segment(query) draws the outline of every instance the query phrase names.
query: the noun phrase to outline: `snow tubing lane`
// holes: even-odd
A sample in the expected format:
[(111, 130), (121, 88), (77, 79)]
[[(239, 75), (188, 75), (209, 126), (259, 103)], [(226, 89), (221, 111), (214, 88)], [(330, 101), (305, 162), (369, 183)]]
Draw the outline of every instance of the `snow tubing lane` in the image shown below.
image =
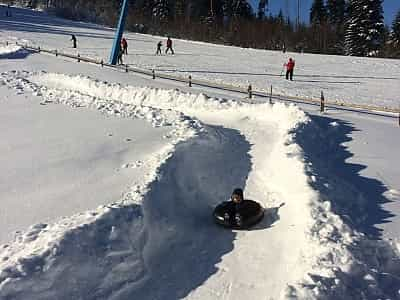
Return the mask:
[(247, 229), (261, 221), (264, 215), (264, 210), (260, 204), (252, 200), (245, 200), (241, 203), (240, 207), (236, 208), (236, 204), (231, 201), (226, 201), (218, 205), (214, 210), (213, 216), (217, 224), (221, 225), (225, 227), (236, 229)]

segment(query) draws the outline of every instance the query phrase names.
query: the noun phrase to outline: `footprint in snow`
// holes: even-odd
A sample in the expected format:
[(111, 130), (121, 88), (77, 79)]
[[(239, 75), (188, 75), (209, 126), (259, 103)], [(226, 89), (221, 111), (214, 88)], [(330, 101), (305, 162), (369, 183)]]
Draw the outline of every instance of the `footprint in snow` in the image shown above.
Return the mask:
[(121, 168), (125, 168), (123, 169), (130, 168), (138, 168), (142, 166), (143, 164), (143, 162), (139, 160), (140, 161), (137, 161), (133, 163), (127, 163), (121, 166)]
[(391, 200), (396, 200), (394, 199), (400, 198), (400, 191), (398, 191), (394, 189), (391, 189), (385, 192), (387, 198), (389, 198)]

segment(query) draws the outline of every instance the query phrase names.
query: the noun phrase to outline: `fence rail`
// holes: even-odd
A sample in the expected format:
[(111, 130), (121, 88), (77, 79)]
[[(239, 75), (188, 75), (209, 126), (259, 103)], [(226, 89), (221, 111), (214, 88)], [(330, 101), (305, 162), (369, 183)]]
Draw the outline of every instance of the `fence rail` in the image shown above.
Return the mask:
[[(82, 62), (90, 63), (106, 67), (135, 73), (152, 77), (153, 79), (157, 78), (185, 83), (190, 87), (194, 85), (243, 94), (248, 95), (250, 99), (253, 96), (269, 98), (270, 103), (272, 99), (283, 101), (316, 105), (321, 105), (321, 99), (299, 97), (276, 94), (272, 94), (272, 85), (270, 92), (257, 91), (251, 88), (251, 85), (247, 88), (238, 87), (233, 85), (216, 83), (211, 81), (195, 79), (191, 76), (185, 77), (155, 72), (155, 70), (151, 70), (143, 69), (126, 65), (112, 65), (101, 60), (78, 55), (61, 52), (56, 49), (52, 50), (21, 43), (15, 42), (16, 45), (20, 46), (24, 49), (30, 50), (39, 53), (45, 53), (68, 58)], [(330, 100), (324, 99), (324, 108), (352, 110), (359, 111), (359, 112), (366, 111), (372, 113), (385, 113), (398, 114), (400, 125), (400, 108), (361, 104)], [(10, 44), (7, 40), (6, 45)], [(392, 114), (387, 116), (394, 117)]]

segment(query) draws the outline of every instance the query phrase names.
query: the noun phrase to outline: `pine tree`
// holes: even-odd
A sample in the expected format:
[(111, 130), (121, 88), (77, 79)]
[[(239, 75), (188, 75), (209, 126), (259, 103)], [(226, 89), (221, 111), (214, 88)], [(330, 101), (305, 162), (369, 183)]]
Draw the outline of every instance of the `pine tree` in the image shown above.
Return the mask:
[(268, 0), (259, 0), (258, 11), (257, 16), (259, 20), (263, 20), (265, 17), (265, 11), (268, 4)]
[(252, 9), (249, 3), (245, 0), (234, 0), (233, 3), (233, 11), (234, 15), (239, 17), (250, 18), (252, 15)]
[(276, 19), (278, 24), (282, 26), (285, 24), (285, 20), (282, 9), (280, 9), (278, 15)]
[(180, 18), (184, 16), (185, 14), (185, 4), (186, 6), (185, 0), (176, 0), (175, 3), (175, 16), (176, 18)]
[(390, 41), (393, 46), (396, 47), (400, 48), (400, 10), (399, 10), (392, 24), (392, 30), (390, 34)]
[(163, 22), (167, 22), (169, 17), (169, 11), (168, 0), (155, 0), (154, 2), (153, 11), (153, 17), (157, 19), (158, 21)]
[(350, 13), (345, 34), (345, 49), (347, 55), (366, 56), (376, 55), (378, 50), (382, 47), (384, 27), (383, 18), (382, 0), (351, 0), (349, 9)]
[(223, 15), (224, 17), (229, 19), (232, 17), (250, 17), (252, 14), (252, 9), (248, 2), (245, 0), (224, 0), (223, 3), (222, 7), (223, 11)]
[(326, 6), (328, 15), (327, 18), (330, 25), (330, 30), (332, 30), (332, 33), (330, 37), (329, 47), (332, 53), (339, 54), (343, 54), (344, 44), (344, 28), (345, 20), (347, 9), (346, 0), (327, 0)]
[(232, 1), (230, 0), (223, 0), (222, 9), (223, 13), (223, 17), (226, 19), (230, 19), (232, 17), (233, 13), (233, 8)]
[(342, 24), (345, 18), (346, 3), (345, 0), (327, 0), (327, 5), (326, 5), (328, 12), (328, 22), (336, 27), (341, 24)]
[(310, 23), (314, 25), (320, 25), (325, 23), (327, 18), (327, 13), (326, 8), (324, 5), (324, 4), (323, 0), (314, 0), (313, 4), (310, 11)]

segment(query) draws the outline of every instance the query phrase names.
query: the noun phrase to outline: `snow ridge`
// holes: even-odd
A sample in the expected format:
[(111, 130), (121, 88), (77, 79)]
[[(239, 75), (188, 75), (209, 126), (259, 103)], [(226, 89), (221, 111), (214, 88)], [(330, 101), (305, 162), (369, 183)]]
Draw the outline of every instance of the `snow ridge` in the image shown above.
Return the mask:
[(20, 46), (12, 45), (8, 45), (10, 46), (6, 46), (0, 47), (0, 58), (9, 54), (15, 53), (21, 50), (21, 48)]
[[(82, 94), (78, 92), (53, 89), (37, 85), (27, 79), (33, 73), (16, 71), (1, 74), (1, 82), (17, 90), (18, 93), (31, 92), (45, 99), (40, 104), (63, 103), (73, 107), (88, 107), (97, 109), (104, 113), (121, 117), (140, 118), (146, 119), (154, 126), (171, 126), (172, 130), (166, 138), (170, 139), (170, 145), (153, 155), (150, 171), (143, 186), (133, 186), (119, 202), (97, 208), (97, 209), (65, 218), (53, 224), (36, 224), (24, 233), (19, 233), (12, 244), (2, 246), (0, 257), (0, 296), (37, 299), (53, 299), (61, 297), (83, 297), (87, 291), (78, 283), (83, 282), (90, 288), (92, 284), (84, 280), (89, 275), (80, 271), (86, 267), (91, 270), (90, 276), (96, 276), (92, 271), (97, 270), (96, 274), (102, 278), (108, 274), (114, 274), (113, 280), (107, 277), (103, 284), (97, 287), (99, 291), (92, 296), (97, 299), (111, 288), (127, 283), (124, 274), (129, 271), (130, 277), (136, 269), (135, 281), (143, 279), (145, 267), (141, 256), (144, 244), (143, 215), (141, 206), (139, 206), (148, 190), (147, 184), (159, 177), (159, 166), (172, 154), (175, 145), (205, 130), (198, 120), (191, 119), (180, 112), (124, 103), (118, 101), (106, 100)], [(75, 276), (68, 277), (71, 281), (67, 286), (76, 288), (69, 291), (62, 288), (66, 283), (66, 279), (61, 275), (68, 270)], [(97, 260), (103, 260), (103, 265), (96, 267)], [(37, 275), (40, 279), (34, 280)]]

